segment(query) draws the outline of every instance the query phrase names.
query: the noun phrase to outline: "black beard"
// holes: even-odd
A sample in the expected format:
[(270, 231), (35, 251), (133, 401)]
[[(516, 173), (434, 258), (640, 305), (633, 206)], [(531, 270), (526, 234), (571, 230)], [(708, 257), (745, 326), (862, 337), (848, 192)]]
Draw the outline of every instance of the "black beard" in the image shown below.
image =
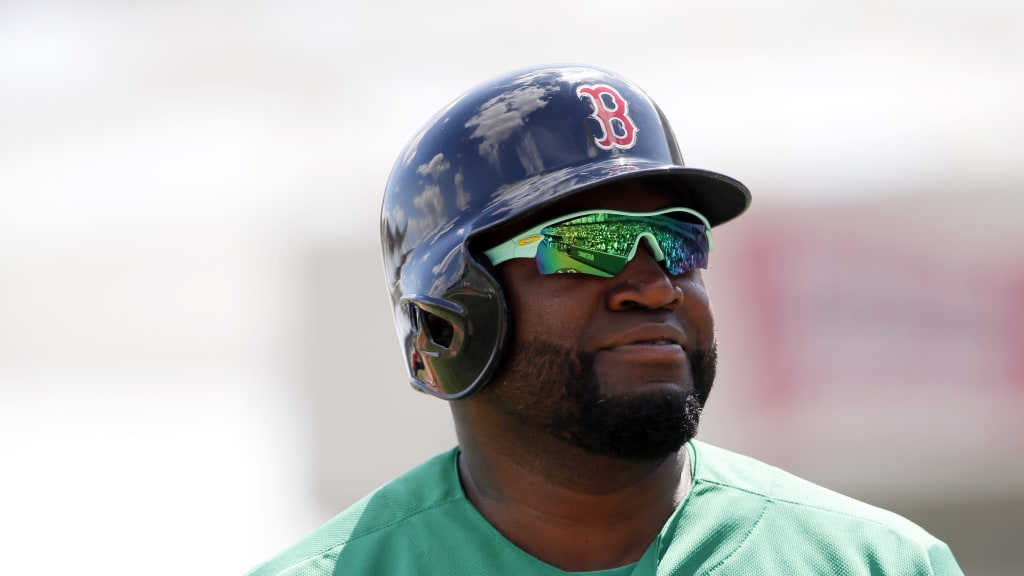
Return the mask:
[(559, 438), (592, 453), (632, 460), (661, 460), (677, 451), (697, 434), (700, 415), (710, 392), (716, 371), (717, 350), (687, 352), (695, 391), (663, 390), (628, 396), (601, 396), (599, 378), (594, 368), (594, 355), (577, 352), (549, 342), (531, 341), (518, 344), (495, 379), (480, 392), (501, 410), (548, 437)]

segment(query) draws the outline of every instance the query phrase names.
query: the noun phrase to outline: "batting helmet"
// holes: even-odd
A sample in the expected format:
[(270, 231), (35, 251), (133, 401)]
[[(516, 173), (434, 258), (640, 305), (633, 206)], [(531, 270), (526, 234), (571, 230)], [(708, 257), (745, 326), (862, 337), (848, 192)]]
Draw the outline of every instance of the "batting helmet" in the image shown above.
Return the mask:
[(558, 65), (521, 70), (476, 86), (436, 114), (406, 145), (390, 174), (383, 202), (381, 228), (385, 268), (397, 330), (413, 387), (446, 399), (464, 398), (485, 385), (498, 368), (507, 346), (510, 320), (504, 295), (485, 258), (470, 250), (470, 241), (480, 233), (534, 213), (560, 199), (615, 180), (652, 177), (666, 182), (679, 194), (679, 204), (700, 211), (713, 226), (738, 216), (750, 203), (750, 193), (742, 183), (718, 173), (685, 167), (670, 125), (657, 105), (633, 83), (610, 71), (579, 65)]

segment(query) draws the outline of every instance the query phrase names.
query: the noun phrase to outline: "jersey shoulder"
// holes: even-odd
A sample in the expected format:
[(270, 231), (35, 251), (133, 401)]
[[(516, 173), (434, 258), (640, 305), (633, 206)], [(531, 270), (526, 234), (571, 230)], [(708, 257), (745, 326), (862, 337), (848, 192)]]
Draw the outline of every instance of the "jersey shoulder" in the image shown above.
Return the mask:
[[(932, 574), (962, 574), (947, 546), (915, 523), (898, 514), (838, 493), (753, 458), (694, 441), (694, 489), (705, 494), (714, 493), (719, 502), (730, 502), (737, 507), (743, 506), (758, 518), (750, 525), (750, 534), (774, 533), (779, 544), (786, 542), (785, 550), (792, 554), (803, 548), (802, 554), (809, 556), (822, 552), (846, 562), (863, 562), (871, 566), (893, 565), (901, 567), (899, 573), (879, 569), (879, 573)], [(751, 537), (745, 544), (750, 545), (766, 540)]]
[(341, 556), (348, 547), (357, 547), (367, 540), (386, 539), (392, 531), (415, 518), (430, 511), (465, 499), (461, 489), (454, 480), (457, 476), (455, 472), (457, 449), (435, 457), (377, 489), (337, 515), (293, 546), (253, 569), (247, 576), (325, 576), (333, 574)]
[(791, 512), (799, 510), (811, 516), (846, 517), (859, 521), (888, 526), (895, 530), (905, 532), (916, 537), (931, 538), (923, 529), (900, 515), (852, 498), (826, 488), (753, 458), (707, 444), (695, 442), (695, 480), (711, 483), (727, 489), (743, 491), (777, 505), (789, 508)]

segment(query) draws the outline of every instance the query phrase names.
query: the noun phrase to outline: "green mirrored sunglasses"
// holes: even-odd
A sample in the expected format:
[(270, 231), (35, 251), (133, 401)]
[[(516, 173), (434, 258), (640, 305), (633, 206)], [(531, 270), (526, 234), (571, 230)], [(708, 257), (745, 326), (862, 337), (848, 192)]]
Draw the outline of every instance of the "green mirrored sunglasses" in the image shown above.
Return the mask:
[(647, 239), (651, 252), (670, 274), (677, 275), (698, 268), (706, 268), (712, 244), (710, 225), (703, 215), (691, 209), (675, 207), (653, 212), (637, 213), (608, 210), (594, 210), (566, 215), (539, 225), (485, 251), (484, 255), (496, 266), (512, 258), (535, 258), (539, 270), (542, 274), (581, 273), (613, 278), (635, 256), (641, 239)]

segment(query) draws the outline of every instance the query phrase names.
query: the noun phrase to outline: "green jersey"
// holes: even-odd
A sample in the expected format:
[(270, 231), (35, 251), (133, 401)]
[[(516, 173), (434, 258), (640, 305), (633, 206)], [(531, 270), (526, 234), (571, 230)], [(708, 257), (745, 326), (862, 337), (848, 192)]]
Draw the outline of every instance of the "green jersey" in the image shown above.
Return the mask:
[[(693, 480), (690, 492), (637, 564), (595, 572), (575, 573), (604, 576), (737, 575), (962, 575), (948, 547), (913, 523), (893, 513), (847, 498), (750, 458), (699, 442), (689, 443)], [(456, 449), (431, 460), (373, 492), (285, 552), (255, 569), (250, 576), (415, 575), (506, 575), (550, 576), (570, 574), (532, 557), (504, 537), (473, 507), (460, 486)]]

